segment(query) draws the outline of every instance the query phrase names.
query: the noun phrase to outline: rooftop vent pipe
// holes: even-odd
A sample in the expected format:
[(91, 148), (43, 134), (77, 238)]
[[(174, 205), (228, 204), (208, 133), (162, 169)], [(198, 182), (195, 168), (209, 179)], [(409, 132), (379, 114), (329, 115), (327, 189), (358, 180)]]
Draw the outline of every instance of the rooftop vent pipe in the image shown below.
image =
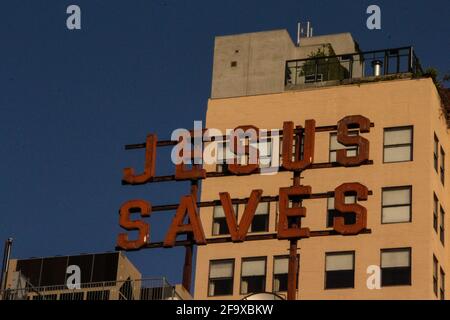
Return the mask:
[(374, 76), (381, 76), (381, 68), (383, 64), (382, 61), (378, 60), (373, 60), (375, 61), (372, 61), (373, 72)]

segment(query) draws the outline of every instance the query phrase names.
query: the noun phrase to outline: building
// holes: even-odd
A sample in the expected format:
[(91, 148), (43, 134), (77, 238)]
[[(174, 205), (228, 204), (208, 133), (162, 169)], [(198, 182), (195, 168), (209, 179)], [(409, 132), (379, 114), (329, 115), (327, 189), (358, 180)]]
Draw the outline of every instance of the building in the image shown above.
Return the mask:
[[(10, 259), (6, 282), (6, 290), (0, 293), (1, 298), (7, 300), (152, 300), (175, 299), (190, 299), (189, 295), (180, 285), (174, 286), (170, 285), (165, 278), (142, 278), (141, 273), (121, 251), (104, 253), (22, 259)], [(74, 272), (69, 266), (78, 266), (80, 273), (80, 286), (70, 288), (70, 284), (77, 283), (69, 278)]]
[[(343, 182), (360, 182), (373, 192), (363, 204), (367, 209), (367, 225), (372, 233), (353, 236), (330, 236), (299, 240), (299, 261), (297, 299), (445, 299), (449, 270), (448, 239), (446, 229), (450, 208), (448, 164), (450, 145), (446, 113), (436, 87), (430, 78), (420, 77), (421, 69), (412, 47), (363, 52), (349, 33), (303, 38), (297, 47), (285, 30), (272, 31), (217, 37), (215, 43), (211, 98), (208, 103), (205, 127), (226, 130), (244, 124), (266, 129), (281, 129), (284, 121), (292, 121), (297, 125), (304, 125), (305, 120), (316, 119), (316, 126), (329, 126), (350, 115), (364, 115), (375, 125), (368, 132), (360, 134), (370, 141), (370, 159), (374, 164), (351, 168), (337, 167), (302, 172), (301, 184), (312, 186), (313, 192), (322, 193), (332, 191)], [(271, 292), (286, 296), (289, 241), (272, 239), (239, 243), (228, 242), (197, 247), (195, 276), (195, 299), (241, 299), (252, 293)], [(253, 189), (263, 189), (264, 195), (277, 196), (279, 188), (292, 186), (292, 172), (279, 172), (273, 175), (229, 176), (218, 179), (209, 179), (202, 182), (201, 201), (218, 200), (220, 192), (229, 191), (232, 198), (248, 198)], [(301, 223), (313, 230), (330, 230), (335, 214), (333, 198), (303, 201), (308, 213)], [(259, 204), (250, 229), (252, 236), (277, 233), (278, 202)], [(346, 148), (337, 142), (335, 132), (316, 132), (314, 163), (335, 163), (336, 150)], [(221, 207), (200, 209), (206, 238), (225, 237), (228, 230)], [(379, 266), (381, 271), (381, 289), (370, 289), (367, 284), (369, 266)], [(273, 156), (273, 145), (268, 139), (266, 151), (260, 154), (260, 167), (267, 165), (261, 159)], [(218, 161), (218, 165), (205, 165), (206, 171), (225, 171), (227, 166)], [(236, 205), (238, 222), (243, 213), (244, 205)], [(348, 157), (359, 152), (354, 148), (347, 148)], [(345, 201), (354, 202), (356, 198), (349, 196)]]

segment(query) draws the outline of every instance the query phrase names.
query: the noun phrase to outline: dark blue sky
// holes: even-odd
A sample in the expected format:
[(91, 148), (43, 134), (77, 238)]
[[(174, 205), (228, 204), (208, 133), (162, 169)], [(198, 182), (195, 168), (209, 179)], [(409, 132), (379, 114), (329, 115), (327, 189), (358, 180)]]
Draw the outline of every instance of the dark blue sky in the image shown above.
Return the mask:
[[(94, 0), (2, 0), (0, 4), (0, 181), (0, 240), (14, 237), (13, 256), (22, 258), (114, 250), (116, 236), (119, 231), (117, 210), (124, 201), (136, 198), (150, 200), (154, 205), (174, 203), (189, 190), (189, 183), (166, 183), (133, 187), (121, 185), (122, 168), (135, 165), (141, 167), (143, 151), (124, 151), (123, 144), (143, 142), (147, 133), (158, 133), (159, 138), (168, 139), (173, 129), (182, 127), (191, 128), (194, 120), (204, 119), (210, 88), (214, 36), (286, 28), (295, 37), (297, 21), (312, 20), (316, 35), (331, 33), (351, 32), (363, 50), (413, 45), (424, 66), (434, 66), (446, 73), (450, 68), (450, 4), (449, 0), (409, 1), (357, 1), (353, 0), (269, 1), (115, 0), (104, 1)], [(128, 255), (145, 276), (168, 276), (172, 283), (180, 283), (184, 249), (137, 251)], [(152, 214), (152, 240), (161, 240), (174, 212)], [(366, 28), (366, 7), (376, 3), (382, 8), (382, 31), (371, 31)], [(82, 31), (69, 31), (66, 27), (66, 7), (71, 4), (80, 5), (82, 12)], [(161, 174), (171, 174), (173, 170), (167, 153), (161, 155), (157, 170)]]

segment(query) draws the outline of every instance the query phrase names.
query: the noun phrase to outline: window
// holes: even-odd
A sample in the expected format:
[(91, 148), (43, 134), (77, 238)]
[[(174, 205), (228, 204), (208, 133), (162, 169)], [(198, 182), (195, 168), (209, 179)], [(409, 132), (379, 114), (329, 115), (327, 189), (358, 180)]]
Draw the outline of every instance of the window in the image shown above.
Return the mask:
[[(220, 235), (224, 235), (229, 234), (228, 226), (226, 220), (225, 214), (222, 206), (215, 206), (213, 210), (213, 225), (212, 234), (213, 236)], [(238, 204), (234, 204), (233, 207), (236, 218), (238, 217)]]
[[(288, 283), (288, 274), (289, 256), (280, 256), (278, 257), (274, 257), (273, 286), (273, 292), (276, 292), (287, 291)], [(296, 287), (298, 288), (298, 268), (297, 271), (297, 283)]]
[(262, 140), (257, 143), (250, 143), (250, 147), (251, 146), (258, 149), (259, 153), (259, 167), (262, 168), (267, 168), (271, 167), (272, 161), (272, 142), (270, 138), (262, 138)]
[[(217, 157), (216, 164), (217, 162), (216, 171), (219, 172), (226, 172), (227, 164), (233, 162), (236, 156), (231, 150), (231, 141), (217, 141)], [(250, 143), (250, 147), (251, 146), (259, 150), (259, 168), (270, 168), (272, 164), (272, 150), (273, 146), (271, 138), (263, 138), (257, 143)], [(244, 156), (246, 157), (241, 158), (241, 164), (247, 164), (249, 159), (248, 155)]]
[(325, 289), (354, 288), (354, 252), (340, 252), (336, 253), (326, 253), (326, 270)]
[[(330, 146), (329, 161), (332, 162), (336, 162), (337, 160), (336, 156), (337, 150), (342, 149), (346, 149), (347, 151), (347, 156), (350, 157), (357, 156), (358, 150), (358, 146), (349, 146), (347, 147), (341, 144), (337, 141), (337, 133), (331, 133), (330, 136)], [(351, 136), (356, 136), (358, 135), (357, 131), (350, 131), (349, 134)]]
[(441, 300), (445, 300), (445, 274), (442, 268), (440, 268), (440, 277), (441, 281), (440, 290), (440, 298)]
[(233, 295), (233, 284), (234, 264), (234, 260), (219, 260), (210, 262), (209, 279), (208, 296), (214, 296)]
[(381, 250), (381, 262), (382, 286), (409, 285), (411, 285), (411, 248), (406, 248), (404, 249), (389, 249)]
[(396, 223), (411, 222), (411, 212), (412, 186), (408, 186), (404, 187), (382, 188), (382, 223), (385, 224), (392, 223)]
[(384, 130), (384, 163), (388, 163), (408, 161), (412, 161), (413, 157), (413, 127), (400, 127), (398, 128), (388, 128)]
[(433, 256), (433, 290), (437, 298), (438, 294), (438, 261), (434, 255)]
[(440, 149), (440, 177), (442, 184), (445, 184), (445, 153), (442, 147)]
[(248, 258), (242, 260), (241, 277), (241, 294), (258, 293), (265, 292), (266, 274), (266, 258)]
[(436, 135), (434, 135), (434, 146), (433, 159), (434, 167), (436, 171), (437, 173), (438, 171), (438, 160), (439, 154), (438, 156), (439, 145), (439, 141)]
[(440, 225), (440, 240), (443, 245), (445, 245), (445, 213), (441, 205), (440, 210), (440, 220), (441, 218)]
[(437, 197), (435, 193), (434, 195), (433, 204), (433, 227), (437, 233), (438, 230), (438, 212), (439, 202)]
[[(341, 214), (339, 211), (335, 210), (334, 203), (334, 197), (329, 197), (327, 201), (327, 228), (333, 227), (334, 218), (337, 217), (344, 217), (345, 224), (352, 224), (356, 223), (356, 219), (355, 221), (356, 216), (353, 214)], [(356, 203), (356, 195), (346, 195), (345, 198), (345, 203), (347, 204)]]
[[(282, 158), (283, 152), (283, 136), (279, 137), (279, 163), (282, 164), (283, 160), (283, 156)], [(296, 145), (297, 143), (295, 137), (293, 138), (292, 151), (292, 156), (291, 160), (294, 161), (296, 160)], [(300, 142), (300, 158), (303, 159), (304, 141), (304, 136), (303, 136)]]
[(259, 203), (256, 209), (254, 217), (251, 225), (250, 232), (266, 232), (268, 231), (269, 219), (269, 202), (265, 202), (263, 203)]
[(219, 172), (226, 172), (227, 170), (227, 163), (232, 162), (235, 157), (235, 155), (231, 150), (231, 145), (229, 141), (218, 141), (217, 144), (216, 150), (217, 150), (216, 154), (217, 158), (216, 165), (216, 171)]

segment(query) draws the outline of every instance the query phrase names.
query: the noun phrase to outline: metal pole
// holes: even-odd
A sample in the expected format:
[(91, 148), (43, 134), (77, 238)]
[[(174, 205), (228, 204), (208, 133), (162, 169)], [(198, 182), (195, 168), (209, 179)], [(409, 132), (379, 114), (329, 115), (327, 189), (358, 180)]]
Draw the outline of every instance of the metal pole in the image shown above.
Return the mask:
[(295, 300), (296, 298), (297, 282), (297, 271), (298, 267), (297, 250), (297, 240), (290, 240), (289, 256), (288, 273), (288, 285), (287, 300)]
[[(192, 241), (190, 245), (185, 246), (185, 257), (183, 269), (183, 278), (182, 283), (184, 288), (185, 288), (189, 293), (191, 288), (192, 270), (193, 244), (193, 238), (192, 234), (188, 234), (187, 239), (187, 240)], [(198, 180), (192, 180), (191, 183), (191, 195), (194, 197), (194, 201), (197, 202), (198, 186)]]
[(5, 241), (4, 253), (3, 258), (2, 268), (1, 277), (0, 285), (1, 283), (0, 291), (4, 292), (6, 288), (7, 282), (7, 278), (9, 266), (10, 257), (13, 239), (11, 238), (7, 238), (9, 239)]
[[(290, 242), (289, 253), (288, 276), (287, 300), (296, 300), (297, 286), (297, 274), (298, 266), (297, 249), (298, 239), (291, 239)], [(297, 130), (299, 133), (296, 134), (295, 156), (296, 160), (301, 158), (301, 154), (302, 130)], [(301, 171), (294, 171), (293, 178), (293, 186), (300, 186)], [(292, 227), (301, 228), (301, 219), (292, 223)], [(302, 202), (294, 199), (293, 203), (293, 207), (298, 207)], [(301, 127), (297, 125), (297, 129), (301, 129)]]

